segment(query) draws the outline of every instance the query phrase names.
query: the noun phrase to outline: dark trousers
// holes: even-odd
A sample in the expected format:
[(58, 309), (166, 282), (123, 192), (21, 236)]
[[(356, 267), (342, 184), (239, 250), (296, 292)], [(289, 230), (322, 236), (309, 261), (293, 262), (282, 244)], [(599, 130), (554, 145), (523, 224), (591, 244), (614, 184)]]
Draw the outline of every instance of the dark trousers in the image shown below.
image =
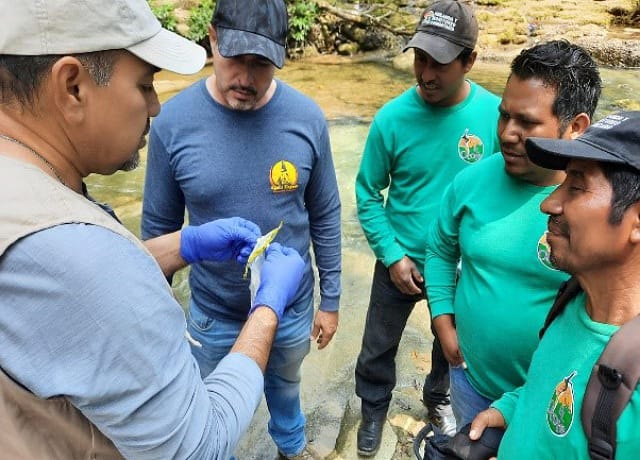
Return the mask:
[[(356, 393), (362, 400), (362, 417), (379, 420), (386, 416), (396, 379), (396, 370), (395, 359), (400, 341), (408, 318), (417, 302), (424, 299), (424, 293), (416, 295), (405, 295), (398, 290), (391, 280), (388, 269), (378, 260), (375, 267), (362, 344), (355, 371)], [(449, 382), (449, 365), (444, 357), (440, 343), (435, 334), (432, 350), (432, 370), (426, 377), (423, 392), (423, 403), (429, 406), (448, 402)]]

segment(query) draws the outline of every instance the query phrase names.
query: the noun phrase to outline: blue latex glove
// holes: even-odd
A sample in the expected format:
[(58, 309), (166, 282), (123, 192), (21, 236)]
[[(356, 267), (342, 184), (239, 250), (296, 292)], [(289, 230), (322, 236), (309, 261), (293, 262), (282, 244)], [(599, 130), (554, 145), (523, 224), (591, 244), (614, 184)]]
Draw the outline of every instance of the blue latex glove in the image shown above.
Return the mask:
[(208, 260), (217, 262), (226, 261), (235, 258), (239, 263), (245, 264), (257, 240), (261, 233), (260, 229), (254, 222), (238, 217), (233, 217), (213, 221), (197, 226), (187, 226), (181, 231), (180, 254), (185, 261), (191, 263)]
[(261, 270), (260, 286), (259, 286), (249, 315), (260, 305), (267, 306), (275, 312), (279, 321), (287, 307), (293, 299), (297, 292), (304, 273), (305, 265), (303, 260), (296, 250), (274, 242), (267, 248), (264, 261)]

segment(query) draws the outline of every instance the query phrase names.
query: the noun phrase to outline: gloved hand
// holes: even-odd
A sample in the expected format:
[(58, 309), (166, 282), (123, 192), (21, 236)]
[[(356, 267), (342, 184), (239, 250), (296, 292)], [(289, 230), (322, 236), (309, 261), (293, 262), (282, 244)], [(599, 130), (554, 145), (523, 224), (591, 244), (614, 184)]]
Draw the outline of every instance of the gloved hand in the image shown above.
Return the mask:
[(249, 315), (260, 305), (267, 306), (275, 312), (279, 322), (286, 308), (293, 299), (298, 290), (300, 282), (304, 273), (305, 265), (303, 260), (296, 250), (274, 242), (266, 249), (266, 256), (261, 269), (261, 280)]
[(230, 260), (234, 258), (241, 264), (245, 263), (254, 247), (257, 239), (261, 234), (260, 228), (255, 223), (239, 217), (228, 218), (215, 220), (198, 226), (188, 226), (181, 230), (180, 253), (181, 257), (188, 263), (200, 262), (205, 260), (218, 262)]

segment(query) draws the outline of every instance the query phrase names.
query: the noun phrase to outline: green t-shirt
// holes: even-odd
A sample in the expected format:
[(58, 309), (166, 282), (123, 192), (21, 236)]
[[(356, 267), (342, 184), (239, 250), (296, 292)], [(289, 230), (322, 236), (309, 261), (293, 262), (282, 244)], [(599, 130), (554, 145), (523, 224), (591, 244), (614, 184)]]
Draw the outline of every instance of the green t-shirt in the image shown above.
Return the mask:
[[(559, 286), (569, 276), (551, 267), (549, 260), (549, 249), (546, 241), (547, 217), (539, 210), (540, 202), (554, 190), (555, 186), (539, 187), (505, 173), (503, 156), (498, 154), (461, 172), (444, 193), (438, 218), (428, 233), (426, 272), (427, 293), (433, 317), (454, 313), (460, 349), (466, 362), (468, 379), (477, 392), (492, 400), (523, 384), (531, 357), (538, 342), (538, 334)], [(460, 258), (462, 266), (459, 282), (455, 284), (456, 265)]]
[[(505, 417), (508, 428), (501, 443), (498, 458), (507, 460), (572, 459), (589, 459), (586, 437), (580, 416), (585, 389), (593, 367), (613, 333), (619, 330), (617, 326), (595, 322), (590, 319), (585, 308), (585, 296), (583, 292), (567, 305), (564, 313), (555, 319), (545, 334), (533, 356), (525, 386), (505, 395), (493, 404)], [(637, 388), (618, 420), (617, 427), (617, 437), (616, 460), (628, 460), (640, 458), (640, 392)]]
[[(423, 270), (427, 227), (435, 219), (443, 191), (457, 173), (468, 165), (488, 156), (498, 150), (497, 127), (499, 98), (471, 81), (471, 91), (465, 100), (455, 106), (442, 108), (429, 105), (419, 95), (414, 86), (382, 107), (372, 122), (356, 180), (356, 199), (359, 219), (370, 246), (378, 259), (388, 266), (407, 255), (413, 259), (419, 270)], [(386, 203), (382, 193), (386, 188), (388, 193)]]

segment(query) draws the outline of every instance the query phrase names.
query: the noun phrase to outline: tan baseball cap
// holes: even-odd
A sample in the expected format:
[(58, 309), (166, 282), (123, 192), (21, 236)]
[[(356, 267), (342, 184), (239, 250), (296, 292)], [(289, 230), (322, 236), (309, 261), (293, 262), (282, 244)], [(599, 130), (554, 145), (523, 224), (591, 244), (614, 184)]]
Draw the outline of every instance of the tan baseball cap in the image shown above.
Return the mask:
[(204, 66), (206, 55), (204, 48), (162, 27), (145, 0), (0, 0), (0, 4), (5, 18), (0, 26), (0, 55), (63, 55), (117, 49), (126, 49), (143, 60), (159, 68), (182, 74), (193, 74)]

